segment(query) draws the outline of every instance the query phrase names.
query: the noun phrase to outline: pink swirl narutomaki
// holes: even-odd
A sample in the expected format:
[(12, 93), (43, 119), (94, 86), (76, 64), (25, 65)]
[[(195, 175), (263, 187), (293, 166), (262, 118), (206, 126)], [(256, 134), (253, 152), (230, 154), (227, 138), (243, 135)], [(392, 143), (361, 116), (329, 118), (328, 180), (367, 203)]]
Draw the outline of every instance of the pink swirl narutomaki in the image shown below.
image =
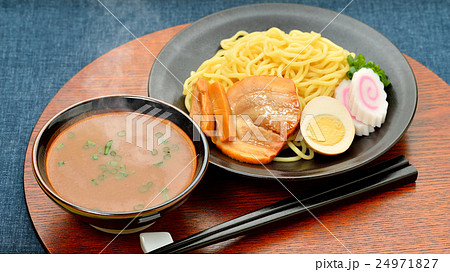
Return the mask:
[[(349, 80), (343, 80), (340, 84), (335, 90), (334, 97), (342, 103), (343, 103), (347, 109), (351, 114), (351, 110), (348, 104), (348, 103), (350, 96), (350, 89), (351, 81)], [(358, 136), (367, 136), (372, 132), (374, 132), (374, 127), (357, 120), (355, 116), (351, 115), (353, 122), (355, 126), (355, 134)]]
[(385, 120), (388, 106), (388, 102), (386, 101), (387, 95), (384, 90), (384, 86), (379, 77), (372, 69), (362, 68), (355, 73), (354, 73), (350, 87), (349, 107), (353, 116), (360, 121), (368, 125), (380, 127)]

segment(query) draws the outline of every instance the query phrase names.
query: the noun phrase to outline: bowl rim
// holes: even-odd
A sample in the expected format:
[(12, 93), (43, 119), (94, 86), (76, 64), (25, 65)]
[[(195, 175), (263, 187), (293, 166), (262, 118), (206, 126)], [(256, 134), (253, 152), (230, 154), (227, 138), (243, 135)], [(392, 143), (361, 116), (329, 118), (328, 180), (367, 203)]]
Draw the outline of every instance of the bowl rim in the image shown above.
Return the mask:
[[(105, 95), (89, 98), (78, 102), (66, 107), (54, 115), (42, 126), (33, 142), (31, 161), (33, 171), (36, 181), (43, 191), (54, 201), (64, 209), (77, 214), (89, 217), (98, 218), (131, 218), (142, 217), (148, 215), (153, 215), (183, 200), (198, 184), (203, 177), (207, 169), (209, 162), (210, 152), (208, 142), (206, 137), (197, 123), (188, 115), (176, 107), (166, 102), (147, 96), (127, 94), (115, 94), (113, 95)], [(45, 181), (41, 175), (38, 164), (38, 148), (43, 135), (50, 125), (59, 117), (63, 114), (84, 104), (98, 100), (108, 98), (128, 98), (147, 101), (153, 103), (162, 104), (179, 113), (192, 123), (194, 129), (198, 132), (204, 153), (204, 159), (202, 163), (197, 165), (198, 173), (184, 190), (176, 196), (158, 205), (149, 207), (138, 211), (120, 212), (110, 212), (94, 210), (83, 207), (68, 201), (63, 198), (58, 194)]]

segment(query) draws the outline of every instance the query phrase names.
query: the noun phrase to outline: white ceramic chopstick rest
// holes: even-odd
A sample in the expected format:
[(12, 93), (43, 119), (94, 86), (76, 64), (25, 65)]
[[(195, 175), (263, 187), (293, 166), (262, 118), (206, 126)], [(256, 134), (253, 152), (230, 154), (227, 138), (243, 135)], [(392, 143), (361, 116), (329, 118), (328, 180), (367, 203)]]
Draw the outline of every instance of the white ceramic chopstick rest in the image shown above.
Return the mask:
[(144, 253), (147, 253), (161, 247), (171, 243), (173, 242), (173, 240), (169, 232), (148, 232), (146, 233), (141, 233), (140, 236), (140, 241), (141, 247)]

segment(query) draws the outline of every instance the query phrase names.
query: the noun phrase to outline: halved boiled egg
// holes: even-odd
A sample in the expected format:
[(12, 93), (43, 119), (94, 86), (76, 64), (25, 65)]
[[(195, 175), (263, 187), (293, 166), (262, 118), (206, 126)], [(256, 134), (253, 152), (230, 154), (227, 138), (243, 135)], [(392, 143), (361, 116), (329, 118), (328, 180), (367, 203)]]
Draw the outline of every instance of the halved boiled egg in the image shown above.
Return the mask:
[(355, 128), (350, 114), (343, 104), (335, 98), (324, 96), (320, 96), (311, 100), (305, 107), (302, 112), (300, 128), (302, 134), (307, 144), (316, 152), (327, 155), (336, 155), (345, 152), (350, 146), (354, 138), (355, 132)]

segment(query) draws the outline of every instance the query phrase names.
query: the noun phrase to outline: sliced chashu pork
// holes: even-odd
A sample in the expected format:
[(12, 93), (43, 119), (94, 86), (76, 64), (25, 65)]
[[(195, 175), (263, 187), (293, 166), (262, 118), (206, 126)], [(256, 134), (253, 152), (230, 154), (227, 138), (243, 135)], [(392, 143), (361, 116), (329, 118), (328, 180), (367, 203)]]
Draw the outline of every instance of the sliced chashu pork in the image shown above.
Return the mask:
[(279, 134), (285, 139), (294, 131), (298, 124), (301, 112), (294, 82), (290, 79), (272, 76), (251, 76), (243, 79), (229, 88), (227, 95), (230, 105), (234, 114), (239, 115), (247, 115), (254, 121), (255, 125), (271, 130)]
[(288, 79), (271, 76), (252, 76), (243, 79), (230, 87), (227, 93), (227, 97), (233, 114), (236, 118), (236, 128), (237, 140), (224, 142), (216, 139), (214, 141), (218, 148), (225, 154), (234, 159), (253, 164), (268, 163), (280, 152), (284, 145), (287, 138), (295, 129), (298, 125), (301, 112), (296, 92), (296, 88), (292, 80)]
[(253, 124), (251, 120), (246, 120), (241, 116), (236, 116), (236, 127), (237, 139), (225, 142), (220, 141), (217, 137), (213, 138), (213, 141), (216, 145), (223, 153), (232, 158), (243, 162), (257, 164), (265, 164), (270, 162), (278, 154), (285, 144), (285, 140), (278, 134), (270, 130), (259, 127)]
[(194, 120), (201, 128), (201, 129), (206, 135), (211, 136), (214, 134), (214, 130), (215, 126), (213, 114), (214, 114), (212, 104), (209, 97), (208, 92), (210, 85), (204, 78), (200, 78), (193, 86), (191, 101), (190, 115)]

